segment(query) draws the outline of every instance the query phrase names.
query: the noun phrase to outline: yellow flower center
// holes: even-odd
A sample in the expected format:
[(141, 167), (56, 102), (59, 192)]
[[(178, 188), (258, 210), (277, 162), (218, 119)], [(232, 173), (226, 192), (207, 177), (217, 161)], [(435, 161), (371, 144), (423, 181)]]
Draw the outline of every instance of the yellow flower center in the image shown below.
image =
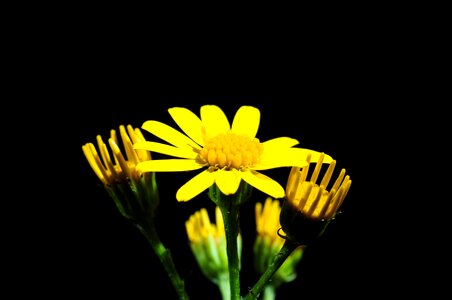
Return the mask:
[(211, 166), (214, 166), (218, 168), (232, 168), (239, 169), (248, 167), (253, 165), (260, 161), (260, 158), (263, 151), (263, 146), (257, 138), (250, 139), (250, 137), (243, 135), (238, 135), (230, 132), (225, 134), (220, 134), (217, 136), (206, 140), (204, 148), (199, 153), (200, 157)]

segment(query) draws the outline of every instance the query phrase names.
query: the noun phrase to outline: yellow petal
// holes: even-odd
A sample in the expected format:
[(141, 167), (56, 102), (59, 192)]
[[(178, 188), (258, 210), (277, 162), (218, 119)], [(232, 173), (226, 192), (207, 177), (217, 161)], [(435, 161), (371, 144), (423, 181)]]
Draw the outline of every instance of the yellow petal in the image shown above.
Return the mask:
[[(311, 158), (310, 162), (313, 163), (318, 161), (320, 156), (322, 152), (320, 152), (308, 149), (300, 148), (291, 148), (290, 151), (290, 155), (294, 155), (300, 157), (302, 157), (305, 161), (309, 153), (310, 155), (311, 153)], [(333, 160), (331, 156), (326, 154), (324, 154), (323, 163), (331, 163)]]
[(228, 195), (234, 194), (237, 192), (241, 179), (240, 175), (237, 170), (234, 169), (230, 171), (222, 170), (217, 171), (218, 173), (215, 182), (218, 186), (220, 190), (223, 194)]
[(179, 202), (183, 202), (188, 201), (195, 197), (208, 188), (214, 183), (217, 172), (212, 172), (208, 170), (205, 170), (194, 177), (179, 189), (176, 194), (176, 198)]
[(230, 125), (228, 120), (226, 116), (222, 110), (218, 106), (214, 105), (205, 105), (201, 107), (201, 115), (202, 125), (203, 125), (207, 135), (209, 138), (217, 136), (220, 133), (227, 133), (230, 129)]
[[(320, 159), (321, 152), (300, 148), (279, 149), (273, 148), (264, 148), (264, 152), (262, 154), (260, 162), (258, 164), (254, 165), (252, 169), (257, 170), (262, 170), (288, 166), (302, 167), (307, 166), (305, 162), (307, 158), (308, 154), (311, 154), (311, 163), (316, 162)], [(331, 163), (333, 160), (331, 156), (325, 154), (324, 157), (323, 163)]]
[(286, 137), (279, 137), (263, 142), (262, 143), (262, 144), (267, 151), (272, 151), (275, 149), (281, 149), (290, 148), (298, 144), (299, 144), (298, 140), (292, 138)]
[(261, 202), (257, 202), (255, 205), (255, 213), (256, 231), (261, 234), (264, 223), (265, 220), (262, 217), (262, 204)]
[(82, 146), (83, 153), (84, 153), (86, 158), (87, 158), (89, 164), (95, 173), (105, 186), (106, 185), (109, 184), (108, 183), (106, 171), (102, 164), (101, 164), (99, 159), (97, 160), (94, 158), (97, 157), (97, 153), (92, 143), (88, 143), (88, 144)]
[(250, 106), (242, 106), (236, 113), (232, 125), (232, 132), (239, 135), (245, 135), (251, 138), (255, 137), (259, 127), (260, 119), (260, 112), (257, 108)]
[(146, 161), (138, 163), (136, 167), (138, 171), (143, 172), (168, 172), (187, 171), (199, 169), (203, 167), (203, 165), (198, 163), (192, 159), (163, 159), (159, 160), (154, 160)]
[(175, 107), (168, 110), (170, 114), (179, 127), (192, 139), (197, 143), (202, 146), (204, 145), (202, 135), (202, 123), (198, 116), (197, 116), (191, 111), (185, 108), (179, 107)]
[(118, 165), (119, 165), (121, 169), (127, 177), (132, 178), (132, 171), (122, 153), (119, 147), (111, 137), (108, 141), (111, 149), (115, 158), (115, 161), (118, 161)]
[(138, 142), (133, 145), (134, 149), (141, 149), (164, 154), (176, 157), (192, 159), (195, 159), (198, 154), (191, 148), (180, 148), (174, 147), (170, 145), (158, 143), (157, 142), (141, 141), (143, 142)]
[(191, 147), (196, 149), (200, 149), (199, 145), (198, 145), (192, 140), (185, 135), (171, 127), (165, 124), (158, 121), (150, 120), (152, 121), (146, 121), (142, 126), (143, 129), (177, 147), (183, 148), (187, 148)]
[(266, 194), (274, 198), (283, 198), (285, 194), (283, 187), (279, 183), (267, 176), (261, 173), (257, 172), (249, 171), (244, 172), (240, 172), (242, 179), (252, 186)]
[(262, 154), (260, 162), (252, 166), (252, 170), (263, 170), (284, 167), (290, 167), (295, 166), (300, 168), (309, 164), (306, 161), (304, 156), (300, 156), (298, 152), (291, 150), (295, 150), (292, 148), (286, 149), (282, 151), (267, 151), (266, 147)]

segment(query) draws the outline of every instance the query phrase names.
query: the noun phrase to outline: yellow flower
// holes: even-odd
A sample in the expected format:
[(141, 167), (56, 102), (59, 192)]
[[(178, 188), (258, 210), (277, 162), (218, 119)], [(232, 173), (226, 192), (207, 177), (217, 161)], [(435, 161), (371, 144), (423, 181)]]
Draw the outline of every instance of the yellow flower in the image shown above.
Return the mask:
[(120, 125), (119, 130), (126, 156), (125, 158), (120, 150), (117, 135), (113, 128), (110, 132), (110, 137), (108, 141), (114, 157), (114, 162), (111, 158), (106, 145), (99, 134), (96, 138), (102, 161), (93, 143), (87, 143), (81, 147), (90, 165), (95, 173), (104, 185), (111, 185), (126, 181), (128, 177), (130, 180), (138, 180), (142, 173), (135, 167), (139, 162), (146, 161), (151, 159), (150, 152), (143, 150), (135, 150), (131, 144), (144, 141), (146, 141), (138, 127), (134, 129), (131, 125), (127, 125), (127, 132), (124, 125)]
[[(327, 220), (332, 218), (342, 204), (347, 194), (352, 182), (349, 175), (345, 176), (346, 169), (342, 169), (333, 185), (328, 190), (327, 188), (333, 173), (336, 163), (334, 159), (328, 167), (321, 182), (317, 184), (317, 180), (323, 164), (323, 155), (321, 155), (308, 181), (306, 180), (309, 168), (309, 164), (300, 171), (301, 168), (293, 167), (289, 176), (286, 188), (286, 194), (288, 201), (302, 213), (307, 218), (319, 220)], [(308, 163), (310, 159), (308, 155)]]
[[(286, 197), (281, 211), (280, 220), (282, 227), (288, 238), (301, 244), (306, 245), (312, 242), (323, 234), (327, 226), (333, 219), (344, 200), (350, 188), (352, 182), (349, 175), (345, 176), (345, 169), (342, 169), (331, 187), (328, 187), (336, 164), (335, 159), (330, 163), (319, 184), (317, 181), (323, 165), (323, 155), (321, 155), (309, 179), (308, 176), (309, 165), (305, 167), (301, 170), (297, 167), (293, 167), (289, 176), (286, 188)], [(309, 155), (307, 161), (310, 162)]]
[[(179, 189), (176, 195), (177, 201), (188, 201), (207, 189), (215, 183), (223, 194), (231, 195), (236, 193), (242, 179), (250, 185), (274, 198), (284, 198), (284, 189), (278, 182), (259, 172), (264, 170), (282, 167), (302, 167), (306, 165), (306, 156), (311, 153), (311, 160), (316, 161), (321, 153), (311, 150), (292, 147), (298, 144), (297, 140), (287, 137), (281, 137), (262, 142), (256, 138), (260, 120), (260, 112), (257, 108), (249, 106), (242, 106), (236, 113), (231, 126), (225, 114), (217, 105), (203, 105), (200, 110), (201, 119), (188, 109), (180, 107), (169, 108), (169, 113), (185, 134), (169, 126), (157, 121), (146, 121), (141, 127), (170, 144), (146, 141), (134, 144), (134, 149), (143, 149), (176, 157), (172, 159), (153, 160), (139, 163), (137, 167), (141, 172), (187, 171), (205, 168), (202, 172), (195, 176)], [(325, 163), (332, 158), (325, 155)]]
[[(272, 198), (268, 197), (267, 198), (263, 206), (261, 202), (256, 202), (255, 206), (256, 230), (259, 237), (268, 237), (271, 245), (275, 245), (280, 249), (284, 243), (285, 240), (278, 235), (278, 231), (280, 228), (279, 216), (280, 214), (280, 208), (279, 201), (277, 200), (272, 201)], [(280, 234), (285, 235), (282, 231)]]
[[(280, 225), (280, 215), (281, 209), (279, 201), (268, 196), (263, 205), (259, 202), (256, 203), (255, 208), (255, 215), (257, 236), (253, 246), (255, 270), (260, 274), (262, 274), (272, 262), (275, 256), (281, 249), (285, 241), (279, 234), (284, 236), (285, 234)], [(303, 247), (298, 247), (289, 256), (275, 273), (272, 280), (269, 284), (277, 287), (284, 282), (290, 282), (296, 278), (296, 267), (301, 259), (303, 252)]]
[[(197, 261), (200, 268), (206, 277), (218, 285), (229, 284), (229, 277), (228, 262), (226, 246), (226, 238), (222, 214), (218, 206), (216, 206), (215, 213), (216, 224), (211, 222), (206, 209), (203, 208), (191, 215), (189, 219), (185, 223), (186, 230), (190, 244), (191, 249)], [(242, 241), (240, 232), (237, 237), (238, 252), (239, 260), (241, 256)], [(227, 289), (229, 292), (229, 285)]]
[[(87, 143), (81, 147), (84, 154), (92, 169), (103, 184), (104, 187), (115, 203), (121, 214), (126, 218), (141, 222), (153, 217), (159, 202), (157, 186), (154, 173), (143, 173), (136, 168), (137, 163), (150, 160), (151, 156), (149, 152), (145, 150), (139, 150), (133, 149), (133, 143), (141, 142), (145, 140), (140, 130), (129, 125), (126, 127), (120, 124), (119, 131), (125, 153), (125, 157), (120, 150), (117, 135), (115, 130), (110, 130), (110, 138), (107, 140), (113, 155), (113, 161), (108, 150), (108, 149), (101, 136), (97, 134), (97, 138), (98, 151), (93, 143)], [(99, 158), (98, 150), (101, 153)]]
[(216, 223), (217, 224), (211, 223), (207, 210), (204, 208), (196, 212), (187, 220), (185, 224), (188, 237), (191, 243), (199, 243), (209, 238), (210, 237), (217, 241), (225, 238), (225, 233), (223, 219), (219, 207), (217, 206), (215, 211)]

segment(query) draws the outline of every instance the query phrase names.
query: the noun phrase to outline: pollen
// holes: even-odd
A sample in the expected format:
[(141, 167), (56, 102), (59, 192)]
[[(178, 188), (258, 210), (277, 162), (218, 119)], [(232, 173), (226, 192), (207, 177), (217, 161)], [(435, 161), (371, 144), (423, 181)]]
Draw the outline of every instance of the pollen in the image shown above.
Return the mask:
[(251, 138), (245, 135), (238, 135), (230, 132), (225, 134), (221, 134), (206, 141), (204, 147), (199, 154), (201, 158), (211, 166), (230, 169), (234, 168), (240, 170), (240, 169), (249, 167), (259, 162), (263, 150), (263, 146), (257, 138)]

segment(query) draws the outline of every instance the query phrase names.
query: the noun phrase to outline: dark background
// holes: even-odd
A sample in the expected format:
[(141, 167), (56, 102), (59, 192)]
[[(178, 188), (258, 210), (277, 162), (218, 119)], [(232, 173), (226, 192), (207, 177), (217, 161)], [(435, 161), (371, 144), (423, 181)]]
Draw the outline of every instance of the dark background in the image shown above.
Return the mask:
[[(331, 155), (338, 161), (338, 168), (345, 167), (353, 182), (340, 214), (321, 239), (307, 249), (298, 269), (298, 279), (278, 289), (278, 296), (285, 299), (296, 294), (305, 299), (325, 298), (334, 296), (363, 297), (368, 294), (386, 295), (389, 290), (405, 293), (399, 278), (416, 273), (417, 266), (405, 248), (407, 237), (418, 233), (409, 222), (403, 222), (414, 198), (404, 195), (407, 172), (401, 167), (412, 161), (398, 147), (413, 137), (405, 133), (415, 130), (405, 117), (402, 123), (400, 117), (409, 115), (397, 105), (403, 83), (395, 81), (397, 73), (386, 71), (384, 58), (366, 53), (332, 56), (323, 51), (307, 55), (306, 62), (292, 60), (293, 55), (265, 63), (259, 53), (250, 51), (238, 62), (229, 57), (192, 56), (186, 52), (158, 54), (149, 59), (146, 47), (112, 48), (114, 41), (97, 40), (90, 34), (87, 39), (53, 58), (51, 67), (44, 66), (52, 74), (37, 84), (26, 87), (40, 98), (26, 107), (31, 117), (27, 129), (33, 139), (33, 144), (26, 144), (24, 158), (34, 154), (32, 177), (18, 192), (32, 192), (31, 206), (21, 210), (33, 224), (13, 221), (23, 234), (14, 234), (14, 241), (27, 246), (21, 247), (19, 264), (29, 264), (26, 269), (34, 286), (45, 294), (115, 296), (121, 294), (133, 300), (163, 292), (169, 300), (176, 296), (159, 262), (143, 237), (121, 217), (87, 162), (80, 147), (88, 142), (95, 142), (97, 133), (107, 139), (110, 129), (117, 129), (122, 124), (138, 127), (147, 120), (155, 119), (176, 127), (166, 109), (176, 106), (186, 107), (198, 114), (200, 106), (206, 104), (218, 104), (231, 120), (240, 105), (253, 105), (261, 110), (261, 120), (258, 136), (262, 141), (279, 136), (288, 136), (298, 139), (301, 147), (322, 151)], [(201, 275), (187, 244), (184, 222), (195, 210), (212, 204), (204, 194), (187, 203), (178, 203), (175, 198), (176, 191), (197, 172), (171, 174), (158, 173), (161, 199), (157, 221), (162, 240), (170, 250), (193, 299), (218, 297), (218, 289)], [(253, 271), (250, 257), (254, 231), (254, 203), (266, 198), (256, 190), (240, 215), (244, 238), (242, 292), (258, 280)], [(285, 185), (288, 170), (278, 169), (265, 172)], [(27, 251), (31, 245), (37, 249), (31, 255)], [(430, 236), (421, 231), (424, 242)], [(23, 280), (23, 273), (19, 272), (17, 279)], [(144, 132), (149, 140), (154, 137)]]
[[(261, 110), (261, 121), (257, 136), (263, 141), (274, 137), (289, 136), (298, 139), (301, 147), (327, 152), (337, 160), (339, 168), (345, 167), (353, 182), (340, 214), (318, 241), (308, 247), (299, 266), (297, 279), (277, 290), (278, 298), (326, 299), (333, 296), (365, 298), (371, 295), (405, 294), (412, 282), (407, 280), (419, 275), (418, 254), (430, 237), (424, 226), (413, 228), (414, 217), (408, 213), (415, 198), (406, 194), (420, 179), (405, 184), (409, 172), (401, 167), (409, 163), (425, 164), (424, 160), (408, 151), (406, 145), (412, 145), (413, 131), (418, 141), (428, 136), (417, 123), (426, 116), (413, 111), (417, 104), (407, 94), (419, 94), (423, 87), (412, 82), (406, 73), (416, 74), (417, 68), (409, 49), (399, 47), (401, 39), (397, 33), (383, 37), (376, 27), (336, 29), (331, 27), (320, 34), (306, 33), (303, 47), (298, 47), (300, 39), (276, 33), (270, 39), (266, 30), (246, 31), (241, 39), (223, 39), (220, 33), (199, 35), (199, 41), (179, 27), (173, 34), (160, 34), (160, 30), (138, 31), (138, 27), (88, 23), (78, 20), (56, 31), (59, 22), (49, 24), (48, 28), (27, 29), (32, 37), (19, 53), (27, 68), (16, 68), (12, 74), (26, 77), (27, 83), (16, 88), (13, 101), (26, 125), (26, 138), (12, 130), (14, 140), (26, 140), (22, 156), (26, 164), (19, 172), (27, 171), (26, 178), (17, 177), (19, 195), (30, 192), (30, 204), (11, 214), (10, 227), (19, 258), (12, 262), (25, 268), (15, 268), (9, 277), (28, 284), (33, 291), (65, 298), (72, 296), (124, 296), (128, 299), (159, 298), (175, 299), (176, 295), (158, 260), (140, 233), (121, 217), (87, 162), (80, 147), (88, 142), (94, 142), (97, 134), (107, 139), (110, 129), (129, 124), (138, 127), (147, 120), (155, 119), (177, 128), (166, 109), (176, 106), (186, 107), (198, 114), (200, 105), (219, 104), (231, 121), (240, 105), (253, 105)], [(157, 225), (163, 241), (171, 252), (192, 299), (219, 299), (217, 288), (201, 275), (187, 243), (184, 222), (194, 211), (213, 204), (203, 194), (187, 203), (178, 203), (175, 198), (176, 190), (198, 172), (172, 174), (159, 173), (157, 178), (162, 199), (157, 217)], [(258, 279), (253, 272), (250, 252), (254, 233), (254, 203), (266, 199), (259, 191), (253, 191), (253, 198), (242, 208), (241, 223), (244, 236), (242, 282), (242, 293)], [(285, 185), (288, 170), (278, 169), (264, 172)], [(406, 243), (407, 236), (421, 235), (414, 243)], [(144, 132), (149, 140), (154, 137)]]
[[(405, 166), (413, 162), (423, 162), (405, 147), (412, 144), (410, 133), (416, 129), (405, 111), (396, 103), (401, 91), (392, 88), (389, 72), (376, 72), (384, 65), (358, 59), (352, 64), (333, 59), (310, 65), (309, 70), (297, 76), (286, 73), (288, 64), (270, 67), (256, 63), (243, 66), (226, 61), (198, 68), (195, 60), (185, 64), (186, 57), (166, 65), (158, 60), (158, 71), (139, 59), (143, 53), (126, 65), (124, 58), (114, 63), (115, 55), (93, 51), (87, 54), (70, 57), (53, 74), (53, 80), (36, 87), (35, 92), (44, 100), (27, 107), (36, 119), (27, 129), (33, 138), (33, 144), (26, 144), (24, 157), (34, 155), (32, 176), (17, 192), (32, 192), (31, 205), (21, 210), (31, 223), (13, 221), (15, 232), (21, 230), (22, 234), (14, 234), (15, 245), (26, 245), (20, 247), (18, 264), (26, 266), (26, 279), (22, 268), (15, 268), (19, 281), (31, 279), (34, 290), (63, 297), (75, 295), (124, 296), (133, 300), (163, 292), (168, 299), (175, 299), (175, 293), (158, 260), (140, 233), (121, 217), (84, 157), (81, 146), (88, 142), (94, 142), (97, 134), (107, 138), (111, 129), (117, 129), (122, 124), (138, 127), (147, 120), (155, 119), (177, 128), (167, 111), (169, 107), (180, 106), (188, 108), (197, 114), (203, 104), (219, 104), (231, 121), (240, 105), (253, 105), (261, 110), (261, 122), (257, 136), (263, 141), (280, 136), (288, 136), (298, 139), (301, 147), (322, 151), (331, 155), (337, 160), (338, 168), (345, 168), (353, 182), (340, 214), (321, 239), (309, 247), (297, 269), (297, 280), (282, 286), (277, 295), (283, 299), (298, 297), (308, 299), (321, 299), (334, 296), (365, 297), (369, 294), (385, 296), (390, 292), (403, 295), (418, 276), (423, 261), (417, 257), (428, 250), (432, 237), (411, 211), (418, 195), (409, 195), (418, 181), (409, 178), (410, 172)], [(169, 249), (193, 299), (218, 299), (218, 289), (202, 276), (188, 247), (184, 222), (194, 211), (213, 204), (204, 194), (186, 203), (178, 203), (175, 198), (176, 190), (198, 172), (184, 173), (159, 173), (157, 177), (162, 200), (157, 217), (157, 225), (163, 241)], [(252, 268), (250, 251), (254, 232), (254, 203), (265, 199), (264, 195), (255, 190), (252, 198), (243, 208), (241, 223), (244, 236), (242, 282), (242, 293), (258, 279)], [(288, 170), (283, 168), (264, 172), (285, 185)], [(154, 138), (150, 133), (143, 132), (148, 139)]]
[[(381, 267), (377, 249), (380, 243), (377, 228), (382, 223), (373, 219), (373, 207), (375, 183), (369, 172), (370, 165), (364, 153), (369, 146), (367, 138), (371, 130), (368, 126), (369, 111), (378, 104), (371, 101), (360, 103), (342, 100), (328, 101), (332, 98), (346, 98), (343, 94), (352, 91), (342, 87), (329, 87), (343, 95), (337, 96), (332, 92), (306, 95), (301, 91), (265, 92), (265, 88), (246, 93), (203, 93), (201, 87), (197, 93), (189, 89), (175, 93), (156, 93), (141, 86), (138, 92), (130, 81), (114, 80), (108, 83), (103, 80), (102, 85), (89, 92), (89, 99), (83, 99), (85, 88), (83, 84), (75, 93), (79, 99), (73, 107), (76, 111), (76, 135), (71, 137), (73, 148), (69, 160), (75, 163), (71, 173), (74, 177), (70, 198), (62, 200), (70, 210), (70, 244), (55, 249), (55, 256), (63, 255), (62, 261), (64, 272), (79, 274), (76, 281), (67, 288), (68, 293), (112, 294), (123, 293), (134, 299), (147, 293), (166, 293), (169, 300), (176, 298), (169, 281), (158, 260), (145, 240), (136, 229), (121, 217), (88, 164), (80, 148), (86, 142), (95, 142), (96, 135), (101, 134), (106, 140), (110, 129), (117, 129), (120, 124), (138, 127), (146, 120), (155, 119), (177, 128), (166, 109), (176, 106), (187, 107), (198, 115), (200, 106), (204, 104), (217, 104), (224, 110), (230, 121), (240, 105), (253, 105), (261, 110), (261, 124), (257, 135), (262, 141), (281, 136), (288, 136), (298, 139), (301, 147), (327, 152), (337, 160), (338, 168), (345, 168), (354, 182), (337, 218), (329, 227), (323, 237), (306, 249), (304, 257), (297, 268), (298, 276), (295, 281), (284, 285), (278, 289), (277, 296), (283, 300), (296, 293), (301, 298), (312, 299), (316, 297), (345, 296), (359, 295), (363, 289), (380, 289), (373, 280), (375, 269)], [(186, 203), (178, 203), (175, 198), (176, 190), (198, 172), (184, 173), (157, 173), (161, 199), (157, 217), (157, 228), (165, 245), (170, 249), (181, 275), (186, 281), (188, 292), (193, 299), (219, 299), (218, 289), (201, 274), (188, 246), (184, 223), (191, 213), (203, 207), (214, 208), (211, 202), (204, 193)], [(265, 195), (254, 189), (252, 198), (245, 204), (241, 213), (241, 222), (243, 237), (242, 291), (253, 285), (257, 278), (252, 266), (252, 243), (254, 239), (254, 202), (265, 200)], [(285, 186), (289, 169), (282, 168), (265, 172)], [(143, 130), (145, 138), (152, 139), (152, 135)]]
[[(359, 298), (418, 295), (433, 297), (447, 287), (450, 258), (449, 212), (447, 202), (450, 120), (446, 85), (447, 63), (445, 59), (444, 18), (415, 7), (353, 8), (308, 19), (297, 10), (269, 14), (252, 9), (223, 15), (201, 9), (197, 16), (180, 10), (155, 11), (120, 13), (89, 7), (47, 7), (40, 5), (19, 9), (5, 28), (4, 98), (2, 103), (3, 139), (3, 175), (2, 220), (5, 224), (2, 239), (3, 288), (10, 289), (12, 294), (39, 295), (55, 299), (122, 296), (127, 299), (160, 298), (175, 299), (175, 294), (159, 262), (140, 234), (121, 217), (86, 161), (80, 146), (94, 141), (97, 134), (107, 137), (110, 130), (124, 124), (139, 125), (153, 118), (172, 125), (167, 109), (174, 106), (186, 107), (197, 113), (202, 104), (216, 104), (223, 108), (230, 120), (241, 105), (253, 105), (261, 109), (261, 124), (258, 135), (261, 140), (286, 135), (299, 139), (301, 147), (324, 151), (338, 160), (338, 167), (346, 168), (353, 182), (340, 214), (321, 239), (307, 249), (298, 269), (298, 279), (278, 289), (278, 298), (325, 299), (335, 297)], [(219, 291), (202, 276), (188, 248), (183, 222), (193, 211), (212, 204), (202, 195), (183, 205), (173, 198), (178, 188), (197, 172), (158, 175), (162, 200), (158, 216), (158, 227), (164, 242), (171, 251), (192, 299), (216, 299)], [(245, 235), (242, 292), (258, 278), (252, 271), (250, 256), (254, 219), (253, 204), (265, 197), (256, 191), (241, 215), (242, 230)], [(269, 170), (268, 174), (285, 184), (285, 170)]]

